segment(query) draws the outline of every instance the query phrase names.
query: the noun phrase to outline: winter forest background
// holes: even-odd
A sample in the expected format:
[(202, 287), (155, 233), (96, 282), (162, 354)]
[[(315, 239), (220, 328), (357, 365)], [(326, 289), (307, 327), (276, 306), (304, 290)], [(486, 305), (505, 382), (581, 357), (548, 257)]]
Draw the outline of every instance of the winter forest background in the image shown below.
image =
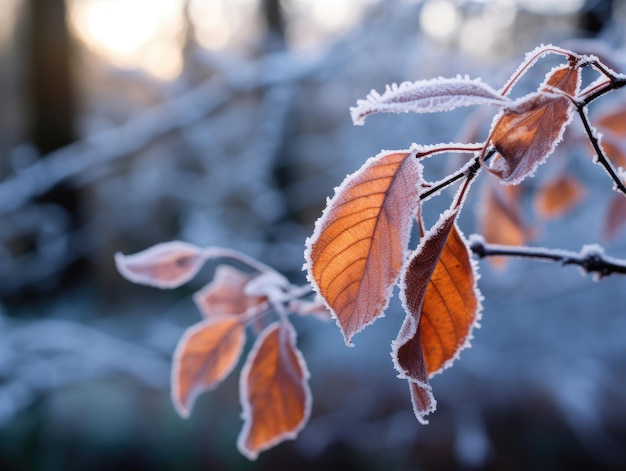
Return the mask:
[[(619, 1), (531, 0), (0, 0), (0, 449), (0, 470), (358, 469), (362, 470), (443, 469), (625, 469), (626, 461), (626, 280), (615, 275), (597, 284), (574, 268), (511, 260), (502, 270), (480, 261), (483, 319), (472, 345), (452, 368), (432, 381), (440, 406), (426, 427), (415, 421), (404, 382), (396, 380), (387, 350), (403, 318), (392, 303), (385, 318), (355, 338), (356, 348), (346, 348), (336, 325), (306, 318), (296, 320), (300, 346), (309, 364), (313, 402), (312, 419), (296, 441), (286, 442), (251, 463), (237, 453), (235, 442), (240, 425), (236, 375), (199, 400), (191, 419), (178, 418), (168, 397), (171, 355), (182, 332), (199, 318), (190, 296), (211, 278), (211, 264), (191, 284), (171, 292), (129, 284), (115, 271), (114, 252), (133, 253), (160, 242), (176, 239), (241, 250), (303, 283), (303, 245), (334, 186), (381, 149), (407, 149), (410, 144), (485, 139), (493, 111), (464, 109), (432, 115), (383, 115), (370, 118), (364, 127), (353, 127), (347, 110), (370, 91), (394, 82), (468, 73), (498, 88), (530, 49), (548, 42), (580, 52), (595, 53), (625, 73), (626, 3)], [(603, 239), (602, 219), (611, 199), (609, 180), (600, 168), (589, 164), (590, 150), (574, 143), (541, 168), (531, 187), (566, 166), (585, 184), (585, 198), (574, 210), (553, 223), (526, 216), (533, 244), (577, 250), (586, 243), (601, 242), (609, 254), (626, 258), (626, 233)], [(467, 235), (480, 230), (481, 198), (468, 200), (460, 226)], [(537, 65), (518, 87), (531, 91), (554, 63), (548, 60)], [(623, 90), (601, 100), (590, 115), (626, 102)], [(434, 166), (443, 176), (454, 159), (440, 158)], [(572, 126), (565, 139), (576, 142), (580, 126)], [(440, 207), (425, 215), (432, 225)]]

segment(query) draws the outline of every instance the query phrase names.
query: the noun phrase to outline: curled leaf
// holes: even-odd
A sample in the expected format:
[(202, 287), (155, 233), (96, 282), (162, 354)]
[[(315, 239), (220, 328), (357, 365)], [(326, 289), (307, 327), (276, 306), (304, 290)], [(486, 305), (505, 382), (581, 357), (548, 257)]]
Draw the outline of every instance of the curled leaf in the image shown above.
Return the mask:
[(196, 399), (202, 392), (215, 388), (232, 370), (236, 364), (241, 354), (245, 339), (245, 325), (237, 316), (217, 316), (205, 320), (189, 328), (178, 343), (174, 356), (171, 380), (172, 384), (172, 398), (175, 408), (181, 417), (188, 417)]
[(427, 80), (388, 85), (382, 95), (372, 90), (365, 100), (358, 100), (357, 105), (349, 109), (354, 125), (362, 125), (366, 117), (372, 114), (382, 112), (391, 112), (396, 113), (407, 112), (428, 113), (451, 110), (458, 107), (486, 104), (491, 105), (504, 105), (510, 102), (509, 98), (504, 97), (488, 85), (478, 80), (473, 80), (466, 77), (459, 77), (455, 78), (442, 78)]
[(569, 98), (575, 95), (580, 86), (580, 70), (573, 67), (565, 66), (551, 71), (539, 92), (524, 96), (506, 108), (495, 118), (489, 140), (498, 152), (491, 161), (488, 170), (502, 179), (504, 182), (514, 184), (533, 174), (538, 166), (554, 151), (573, 115), (574, 106)]
[(138, 253), (131, 255), (115, 254), (115, 262), (118, 270), (124, 277), (130, 281), (163, 289), (177, 287), (185, 283), (194, 277), (205, 262), (202, 249), (194, 245), (179, 241), (173, 241), (159, 244)]
[(246, 287), (254, 276), (227, 265), (221, 265), (217, 267), (213, 281), (197, 292), (193, 296), (194, 302), (205, 317), (208, 317), (221, 314), (243, 314), (251, 308), (264, 302), (268, 299), (263, 296), (250, 295), (246, 293)]
[(367, 161), (357, 172), (347, 177), (328, 203), (325, 211), (316, 223), (314, 234), (307, 241), (305, 255), (309, 281), (329, 306), (340, 327), (347, 345), (352, 345), (351, 337), (383, 315), (404, 261), (413, 217), (417, 211), (419, 191), (422, 180), (422, 167), (416, 158), (417, 149), (411, 152), (383, 152)]
[(536, 194), (534, 204), (537, 214), (544, 218), (555, 218), (563, 215), (570, 210), (582, 199), (583, 193), (582, 185), (577, 179), (570, 175), (562, 175), (541, 188)]
[(477, 275), (466, 243), (455, 224), (457, 210), (448, 210), (441, 217), (437, 224), (422, 240), (410, 259), (403, 276), (403, 287), (401, 295), (407, 315), (397, 338), (393, 343), (392, 354), (395, 366), (401, 376), (407, 378), (423, 391), (413, 391), (412, 395), (417, 419), (424, 423), (424, 415), (434, 410), (435, 403), (431, 393), (428, 378), (448, 367), (458, 358), (460, 351), (468, 346), (472, 331), (480, 316), (480, 296), (476, 286)]
[(289, 322), (276, 322), (265, 329), (258, 338), (245, 363), (240, 377), (240, 398), (243, 410), (244, 425), (238, 438), (237, 445), (241, 453), (253, 461), (261, 451), (268, 449), (287, 439), (294, 439), (307, 422), (310, 413), (311, 398), (308, 382), (309, 374), (302, 355), (295, 345), (295, 332)]

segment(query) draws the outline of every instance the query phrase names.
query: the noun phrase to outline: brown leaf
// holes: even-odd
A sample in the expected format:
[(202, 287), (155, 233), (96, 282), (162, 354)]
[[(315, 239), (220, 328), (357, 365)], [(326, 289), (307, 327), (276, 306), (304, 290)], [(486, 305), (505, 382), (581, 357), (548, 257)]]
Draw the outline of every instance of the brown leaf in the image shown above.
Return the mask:
[[(530, 233), (523, 223), (520, 211), (521, 204), (520, 199), (520, 186), (507, 186), (496, 184), (490, 181), (484, 191), (480, 208), (480, 221), (481, 233), (487, 242), (502, 245), (524, 245)], [(489, 257), (489, 261), (497, 267), (501, 267), (507, 262), (505, 257)]]
[(583, 193), (583, 188), (581, 183), (571, 175), (562, 175), (538, 190), (535, 196), (534, 203), (536, 213), (545, 219), (560, 217), (573, 208), (582, 199)]
[(603, 114), (596, 120), (596, 125), (612, 133), (617, 137), (626, 137), (626, 110), (622, 107), (617, 109)]
[(578, 68), (565, 66), (551, 71), (539, 92), (524, 96), (502, 111), (495, 119), (489, 139), (498, 152), (491, 161), (489, 170), (507, 183), (517, 183), (529, 175), (533, 174), (537, 167), (550, 155), (561, 140), (567, 124), (571, 121), (574, 107), (569, 97), (553, 92), (559, 90), (573, 97), (580, 87), (580, 72)]
[(347, 344), (352, 346), (351, 337), (383, 314), (404, 261), (413, 217), (417, 211), (419, 191), (422, 179), (422, 167), (415, 157), (417, 150), (410, 152), (383, 152), (367, 161), (360, 170), (346, 178), (327, 205), (323, 215), (316, 223), (314, 234), (308, 241), (305, 253), (309, 280), (316, 290), (324, 299), (336, 318)]
[(458, 210), (449, 210), (444, 213), (434, 228), (423, 239), (411, 258), (404, 274), (404, 286), (401, 294), (407, 315), (397, 338), (394, 342), (392, 354), (398, 372), (423, 390), (418, 397), (413, 397), (417, 419), (423, 422), (423, 416), (432, 411), (434, 404), (428, 383), (428, 378), (448, 367), (458, 356), (460, 351), (469, 345), (472, 329), (479, 319), (480, 297), (476, 285), (476, 276), (469, 250), (455, 223)]
[(605, 218), (603, 230), (603, 237), (608, 240), (614, 239), (617, 234), (626, 222), (626, 199), (622, 193), (614, 193)]
[(183, 417), (188, 417), (196, 399), (202, 392), (215, 388), (232, 370), (240, 357), (245, 340), (245, 324), (236, 316), (217, 316), (205, 320), (189, 328), (178, 343), (174, 356), (171, 381), (172, 385), (172, 399), (177, 412)]
[(217, 267), (213, 281), (192, 296), (194, 301), (204, 317), (208, 317), (221, 314), (243, 314), (249, 309), (262, 303), (268, 300), (262, 296), (250, 296), (245, 293), (246, 286), (253, 277), (253, 276), (227, 265), (221, 265)]
[(201, 248), (184, 242), (175, 241), (158, 244), (138, 253), (126, 256), (120, 253), (115, 253), (115, 261), (118, 271), (127, 279), (136, 283), (157, 287), (163, 289), (177, 287), (185, 283), (195, 276), (205, 262)]
[(309, 374), (302, 355), (295, 345), (295, 332), (289, 322), (276, 322), (268, 327), (261, 333), (247, 359), (242, 371), (240, 383), (240, 398), (243, 410), (244, 425), (238, 439), (237, 446), (241, 453), (253, 461), (261, 451), (268, 449), (287, 439), (294, 439), (305, 424), (310, 414), (311, 398), (308, 382)]

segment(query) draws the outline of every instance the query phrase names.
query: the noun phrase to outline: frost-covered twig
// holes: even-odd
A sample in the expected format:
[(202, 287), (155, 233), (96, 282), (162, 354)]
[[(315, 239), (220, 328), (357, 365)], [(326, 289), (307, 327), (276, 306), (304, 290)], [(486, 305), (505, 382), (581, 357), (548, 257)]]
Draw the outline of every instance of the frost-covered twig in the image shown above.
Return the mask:
[(626, 261), (605, 255), (602, 247), (596, 244), (586, 245), (578, 252), (536, 247), (522, 247), (493, 244), (487, 243), (481, 235), (473, 234), (469, 240), (469, 245), (473, 253), (480, 258), (495, 256), (500, 256), (522, 258), (528, 258), (559, 263), (563, 265), (577, 265), (587, 274), (592, 274), (596, 280), (614, 274), (626, 275)]

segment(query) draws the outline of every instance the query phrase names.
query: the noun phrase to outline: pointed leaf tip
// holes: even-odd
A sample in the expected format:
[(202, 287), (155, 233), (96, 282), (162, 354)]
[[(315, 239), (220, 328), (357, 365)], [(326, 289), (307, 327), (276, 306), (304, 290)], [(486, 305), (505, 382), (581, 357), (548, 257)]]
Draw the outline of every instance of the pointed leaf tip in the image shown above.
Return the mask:
[(347, 177), (329, 202), (323, 214), (316, 223), (314, 233), (308, 241), (305, 253), (309, 281), (332, 311), (348, 345), (354, 335), (383, 315), (404, 262), (413, 218), (417, 211), (422, 178), (422, 166), (415, 157), (417, 150), (396, 152), (385, 151), (367, 161), (360, 170)]
[(159, 244), (132, 255), (115, 254), (115, 263), (120, 274), (130, 281), (163, 289), (170, 288), (175, 288), (185, 283), (194, 277), (204, 264), (205, 259), (201, 248), (184, 242), (175, 241)]
[(238, 438), (237, 445), (240, 452), (251, 460), (256, 459), (259, 453), (289, 439), (294, 439), (307, 422), (311, 407), (311, 396), (308, 384), (309, 374), (302, 355), (295, 345), (296, 336), (293, 328), (289, 322), (276, 322), (265, 329), (257, 339), (243, 367), (240, 380), (240, 398), (243, 410), (244, 425)]

